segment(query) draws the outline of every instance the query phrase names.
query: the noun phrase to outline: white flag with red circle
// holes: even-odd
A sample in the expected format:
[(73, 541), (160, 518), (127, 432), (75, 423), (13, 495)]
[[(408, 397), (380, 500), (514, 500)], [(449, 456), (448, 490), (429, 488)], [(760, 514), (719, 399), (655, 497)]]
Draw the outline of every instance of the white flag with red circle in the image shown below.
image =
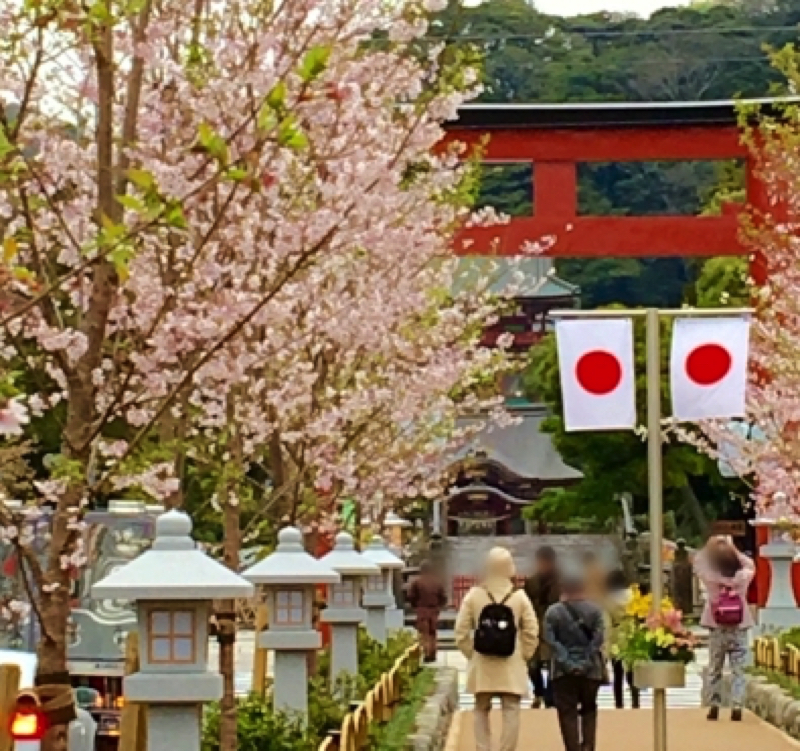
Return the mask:
[(627, 429), (635, 427), (636, 419), (633, 327), (631, 319), (604, 319), (600, 320), (557, 320), (556, 335), (563, 403), (565, 427), (568, 431)]
[(673, 328), (670, 372), (673, 415), (677, 420), (691, 421), (704, 419), (744, 417), (745, 413), (745, 401), (750, 322), (746, 317), (705, 319), (677, 318)]

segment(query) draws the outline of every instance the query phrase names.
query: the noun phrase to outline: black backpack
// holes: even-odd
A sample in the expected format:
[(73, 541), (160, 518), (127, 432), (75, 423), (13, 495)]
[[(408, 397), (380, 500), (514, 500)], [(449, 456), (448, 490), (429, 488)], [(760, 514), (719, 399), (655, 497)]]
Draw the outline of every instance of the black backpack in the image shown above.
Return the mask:
[(572, 676), (587, 677), (597, 668), (599, 662), (605, 664), (600, 655), (593, 644), (595, 634), (592, 628), (587, 625), (579, 612), (569, 602), (562, 602), (561, 606), (566, 610), (581, 636), (584, 643), (567, 649), (567, 664), (563, 666)]
[(513, 610), (505, 603), (514, 593), (513, 589), (499, 603), (495, 601), (491, 594), (486, 592), (491, 602), (483, 608), (480, 614), (474, 636), (474, 649), (479, 654), (492, 657), (507, 658), (515, 653), (517, 638), (517, 627)]

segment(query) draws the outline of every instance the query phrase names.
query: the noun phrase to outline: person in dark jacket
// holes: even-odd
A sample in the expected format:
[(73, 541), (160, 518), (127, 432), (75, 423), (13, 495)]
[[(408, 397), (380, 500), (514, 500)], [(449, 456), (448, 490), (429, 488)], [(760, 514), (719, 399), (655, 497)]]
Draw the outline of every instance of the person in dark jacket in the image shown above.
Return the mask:
[[(605, 608), (606, 614), (606, 624), (608, 631), (606, 638), (607, 644), (606, 655), (613, 655), (613, 647), (618, 641), (621, 627), (625, 620), (628, 606), (634, 595), (623, 570), (618, 569), (611, 572), (608, 578)], [(621, 660), (612, 656), (611, 661), (613, 673), (613, 690), (616, 708), (623, 709), (625, 704), (624, 697), (624, 685), (626, 681), (630, 690), (632, 708), (638, 709), (640, 705), (640, 691), (634, 684), (632, 671), (626, 668)]]
[[(536, 550), (536, 569), (534, 574), (525, 581), (524, 590), (531, 602), (539, 623), (543, 624), (547, 610), (560, 599), (560, 586), (557, 568), (557, 557), (554, 549), (548, 546), (544, 546)], [(535, 657), (529, 662), (529, 675), (534, 691), (533, 708), (539, 708), (543, 705), (548, 708), (553, 707), (552, 685), (549, 673), (549, 666), (551, 658), (551, 650), (545, 639), (541, 637)]]
[(441, 579), (436, 572), (431, 561), (426, 560), (421, 563), (419, 576), (413, 580), (408, 589), (407, 600), (415, 610), (416, 618), (416, 626), (423, 647), (424, 661), (430, 663), (435, 662), (437, 655), (437, 632), (439, 616), (447, 601), (446, 593)]
[(607, 681), (607, 672), (603, 649), (605, 637), (603, 612), (600, 607), (587, 598), (583, 580), (578, 577), (569, 577), (562, 580), (562, 600), (549, 608), (545, 617), (545, 634), (553, 652), (553, 664), (552, 673), (554, 698), (565, 751), (595, 751), (598, 713), (597, 696), (601, 685)]

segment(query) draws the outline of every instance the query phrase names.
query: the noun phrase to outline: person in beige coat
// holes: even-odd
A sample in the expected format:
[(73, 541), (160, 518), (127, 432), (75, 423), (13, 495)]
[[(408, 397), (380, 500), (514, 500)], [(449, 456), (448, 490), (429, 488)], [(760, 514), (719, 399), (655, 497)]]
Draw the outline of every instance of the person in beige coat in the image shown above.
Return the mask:
[[(467, 691), (475, 696), (475, 734), (477, 751), (491, 751), (489, 715), (493, 698), (500, 698), (503, 715), (503, 727), (499, 751), (516, 751), (519, 734), (520, 699), (530, 697), (530, 690), (527, 665), (536, 652), (539, 633), (538, 622), (530, 601), (522, 589), (515, 591), (514, 583), (515, 569), (511, 554), (503, 548), (495, 548), (489, 553), (483, 582), (470, 590), (463, 602), (458, 614), (455, 627), (456, 646), (468, 660)], [(494, 600), (496, 604), (504, 601), (514, 614), (517, 630), (517, 645), (514, 654), (509, 657), (492, 657), (476, 653), (474, 649), (474, 634), (481, 611)]]

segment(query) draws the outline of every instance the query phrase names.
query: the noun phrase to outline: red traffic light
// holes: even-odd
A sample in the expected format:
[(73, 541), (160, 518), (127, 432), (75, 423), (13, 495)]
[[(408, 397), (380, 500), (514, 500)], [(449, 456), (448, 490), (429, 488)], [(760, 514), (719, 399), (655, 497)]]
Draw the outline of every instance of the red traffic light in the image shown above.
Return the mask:
[(47, 729), (46, 719), (41, 709), (39, 699), (33, 694), (25, 693), (20, 695), (17, 699), (11, 719), (10, 734), (15, 741), (36, 740), (41, 740)]

